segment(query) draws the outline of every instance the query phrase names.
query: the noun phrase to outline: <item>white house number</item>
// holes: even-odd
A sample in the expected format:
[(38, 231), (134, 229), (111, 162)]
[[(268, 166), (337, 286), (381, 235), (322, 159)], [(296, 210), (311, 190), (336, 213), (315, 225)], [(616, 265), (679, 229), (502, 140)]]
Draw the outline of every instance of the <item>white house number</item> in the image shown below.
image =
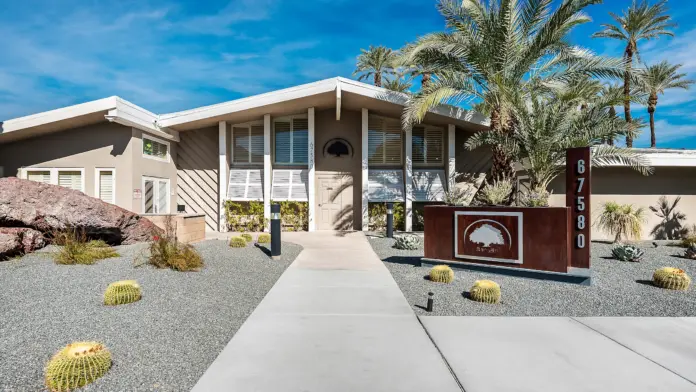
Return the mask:
[[(575, 192), (576, 196), (576, 209), (578, 213), (576, 220), (576, 226), (577, 230), (584, 230), (586, 226), (586, 210), (587, 210), (584, 196), (579, 196), (583, 189), (585, 181), (585, 177), (580, 175), (584, 175), (586, 171), (586, 162), (582, 159), (577, 161), (577, 173), (579, 176), (577, 179), (577, 187)], [(586, 239), (583, 233), (576, 234), (576, 244), (577, 248), (582, 249), (586, 247)]]

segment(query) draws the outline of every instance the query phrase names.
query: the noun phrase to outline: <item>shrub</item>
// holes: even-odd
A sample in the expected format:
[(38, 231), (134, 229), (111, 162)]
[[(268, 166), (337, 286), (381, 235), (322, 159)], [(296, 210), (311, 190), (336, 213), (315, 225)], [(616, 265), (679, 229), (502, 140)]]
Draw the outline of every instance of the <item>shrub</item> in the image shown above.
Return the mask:
[(230, 247), (237, 248), (242, 248), (246, 247), (247, 243), (247, 242), (243, 237), (239, 236), (232, 236), (230, 240), (229, 245)]
[(446, 265), (439, 265), (432, 268), (429, 273), (429, 277), (430, 281), (434, 282), (445, 283), (451, 283), (454, 279), (454, 273), (450, 267)]
[(653, 282), (656, 286), (667, 289), (676, 290), (687, 290), (691, 282), (690, 277), (686, 274), (684, 270), (671, 267), (665, 267), (655, 271), (653, 275)]
[(443, 202), (448, 205), (453, 206), (465, 206), (470, 204), (472, 197), (472, 191), (455, 185), (453, 185), (443, 193)]
[(256, 201), (244, 202), (241, 203), (228, 200), (225, 203), (225, 214), (229, 230), (237, 232), (245, 231), (252, 232), (262, 231), (268, 222), (264, 215), (264, 207), (263, 202)]
[(511, 179), (502, 179), (500, 180), (494, 180), (494, 182), (490, 184), (486, 184), (481, 190), (479, 194), (479, 199), (483, 204), (492, 205), (499, 205), (506, 204), (513, 190), (513, 185)]
[(169, 268), (176, 271), (196, 271), (203, 267), (203, 260), (194, 247), (188, 244), (179, 243), (175, 235), (176, 231), (171, 216), (168, 216), (165, 220), (165, 229), (162, 235), (154, 235), (149, 247), (149, 255), (147, 262), (157, 268)]
[(267, 244), (271, 242), (271, 235), (267, 233), (262, 233), (258, 235), (257, 239), (257, 243), (262, 244)]
[(135, 302), (141, 299), (141, 289), (138, 283), (134, 280), (122, 280), (124, 281), (119, 281), (109, 284), (104, 294), (104, 305), (120, 305)]
[(283, 231), (308, 231), (308, 202), (288, 201), (282, 201), (280, 202), (274, 202), (280, 205), (281, 225)]
[(521, 193), (519, 197), (518, 204), (524, 207), (549, 207), (549, 200), (551, 193), (544, 189), (536, 189), (534, 190), (529, 190)]
[(62, 248), (52, 256), (57, 264), (70, 265), (74, 265), (78, 264), (85, 265), (92, 265), (98, 260), (120, 256), (115, 250), (103, 241), (99, 240), (87, 241), (85, 232), (76, 230), (67, 230), (54, 236), (55, 242), (62, 244)]
[(616, 244), (612, 249), (612, 254), (614, 258), (618, 260), (625, 261), (635, 262), (640, 261), (640, 259), (644, 254), (643, 250), (633, 245), (625, 244)]
[(693, 245), (696, 245), (696, 225), (691, 225), (691, 226), (687, 228), (685, 233), (681, 241), (681, 246), (685, 247), (689, 247)]
[(496, 283), (490, 280), (479, 280), (475, 282), (470, 291), (470, 295), (471, 299), (478, 302), (491, 303), (491, 304), (500, 302), (501, 293), (500, 286)]
[(397, 249), (404, 250), (414, 250), (419, 249), (421, 243), (420, 238), (414, 235), (403, 235), (397, 237), (393, 247)]
[(75, 342), (68, 345), (54, 355), (47, 365), (45, 372), (45, 380), (48, 390), (55, 392), (73, 391), (74, 389), (82, 387), (93, 382), (104, 375), (110, 368), (112, 363), (111, 359), (111, 355), (107, 348), (97, 342)]
[(691, 245), (685, 250), (684, 254), (684, 257), (687, 258), (696, 260), (696, 244), (692, 245)]
[(253, 239), (252, 235), (247, 233), (244, 233), (239, 236), (242, 238), (247, 242), (251, 242)]
[[(387, 223), (387, 210), (385, 202), (370, 202), (368, 205), (369, 229), (373, 231), (385, 231)], [(394, 203), (393, 213), (394, 215), (394, 230), (404, 230), (405, 226), (404, 203)]]
[(615, 237), (614, 242), (619, 242), (624, 238), (632, 238), (639, 239), (642, 231), (642, 225), (645, 221), (645, 210), (642, 208), (635, 208), (632, 204), (622, 205), (615, 202), (608, 202), (604, 204), (602, 212), (597, 223), (599, 228), (607, 232)]

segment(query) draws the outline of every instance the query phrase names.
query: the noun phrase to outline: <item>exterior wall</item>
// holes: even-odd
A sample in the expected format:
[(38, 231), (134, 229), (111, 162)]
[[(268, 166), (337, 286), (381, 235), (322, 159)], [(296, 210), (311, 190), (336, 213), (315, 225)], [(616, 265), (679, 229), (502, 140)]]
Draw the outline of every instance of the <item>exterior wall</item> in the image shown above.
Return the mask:
[(197, 242), (205, 239), (205, 216), (197, 214), (175, 215), (162, 215), (144, 214), (145, 217), (164, 230), (166, 230), (166, 224), (167, 217), (172, 216), (172, 223), (175, 227), (177, 239), (182, 242), (187, 243)]
[[(490, 170), (492, 165), (492, 153), (489, 148), (481, 147), (472, 151), (467, 150), (464, 145), (471, 133), (458, 130), (455, 136), (455, 171), (464, 177), (461, 181), (474, 184), (477, 189), (481, 186), (485, 177)], [(472, 195), (475, 193), (472, 188)]]
[[(143, 155), (143, 143), (142, 136), (144, 132), (133, 127), (132, 131), (131, 148), (132, 173), (130, 189), (140, 189), (143, 195), (143, 199), (133, 200), (133, 205), (130, 210), (137, 213), (143, 213), (143, 207), (144, 191), (142, 183), (143, 176), (169, 179), (170, 183), (170, 190), (169, 213), (175, 213), (177, 206), (177, 198), (176, 194), (177, 184), (177, 172), (175, 163), (177, 154), (177, 143), (172, 141), (167, 141), (169, 144), (169, 162), (162, 161), (148, 158)], [(153, 139), (162, 141), (163, 139), (144, 133), (149, 137)]]
[[(614, 240), (611, 236), (597, 229), (595, 225), (604, 203), (612, 201), (622, 204), (632, 204), (636, 206), (645, 208), (647, 221), (643, 226), (643, 232), (642, 239), (654, 239), (650, 232), (661, 220), (648, 208), (657, 204), (658, 198), (663, 195), (672, 200), (679, 195), (683, 198), (676, 209), (686, 214), (688, 224), (696, 224), (696, 180), (696, 167), (656, 167), (654, 175), (646, 177), (627, 167), (615, 167), (613, 168), (593, 168), (591, 177), (592, 183), (592, 194), (590, 212), (593, 225), (591, 235), (593, 239), (606, 240)], [(553, 192), (550, 201), (551, 206), (565, 206), (565, 176), (561, 175), (554, 180), (548, 189)]]

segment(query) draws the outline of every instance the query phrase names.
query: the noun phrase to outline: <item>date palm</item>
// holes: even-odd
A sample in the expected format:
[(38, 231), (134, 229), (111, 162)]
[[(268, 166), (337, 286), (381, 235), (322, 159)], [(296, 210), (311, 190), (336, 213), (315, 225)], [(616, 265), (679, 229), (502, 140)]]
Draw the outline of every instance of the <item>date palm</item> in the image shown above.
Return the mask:
[[(609, 115), (613, 117), (617, 116), (616, 107), (623, 104), (624, 98), (623, 88), (620, 84), (612, 83), (610, 84), (605, 84), (599, 93), (600, 101), (606, 103)], [(639, 104), (643, 105), (647, 104), (647, 99), (642, 88), (632, 87), (630, 93), (630, 99), (631, 103)], [(606, 143), (610, 145), (614, 145), (614, 139), (607, 139)], [(637, 130), (642, 127), (634, 122), (634, 129)]]
[[(423, 69), (434, 70), (427, 84), (409, 99), (402, 118), (406, 128), (420, 122), (429, 110), (443, 103), (458, 105), (464, 102), (474, 102), (477, 108), (490, 117), (489, 131), (510, 134), (516, 121), (512, 107), (513, 94), (527, 95), (533, 90), (584, 75), (599, 77), (622, 77), (624, 66), (623, 60), (600, 57), (584, 49), (568, 44), (567, 35), (573, 28), (591, 20), (581, 11), (589, 5), (598, 3), (602, 0), (565, 0), (554, 9), (554, 0), (441, 0), (437, 7), (446, 20), (447, 31), (425, 35), (402, 49), (402, 63), (420, 65)], [(514, 176), (513, 159), (501, 146), (493, 145), (493, 160), (492, 176), (497, 179)]]
[[(592, 37), (617, 39), (627, 43), (623, 54), (626, 61), (626, 69), (624, 75), (624, 114), (626, 122), (632, 122), (630, 106), (630, 96), (632, 77), (632, 65), (634, 57), (639, 58), (639, 52), (638, 43), (643, 40), (657, 39), (661, 36), (674, 36), (669, 29), (676, 26), (667, 13), (667, 0), (660, 0), (651, 6), (646, 0), (639, 2), (634, 0), (630, 7), (621, 15), (609, 13), (614, 20), (614, 24), (603, 24), (603, 30), (596, 33)], [(633, 146), (633, 138), (627, 135), (626, 142), (628, 148)]]
[(405, 93), (409, 93), (412, 86), (412, 83), (407, 79), (403, 77), (396, 77), (393, 79), (387, 80), (383, 83), (383, 87), (389, 90), (397, 92)]
[(656, 148), (656, 138), (654, 117), (658, 101), (658, 94), (664, 94), (665, 90), (675, 88), (687, 89), (695, 82), (686, 78), (686, 74), (677, 72), (682, 65), (671, 65), (666, 61), (661, 61), (663, 62), (647, 67), (639, 73), (639, 79), (644, 93), (648, 95), (647, 108), (649, 116), (651, 135), (651, 147)]
[(376, 47), (370, 46), (368, 50), (361, 49), (361, 53), (357, 58), (356, 68), (353, 74), (354, 76), (359, 75), (358, 80), (360, 81), (372, 78), (375, 86), (382, 87), (383, 80), (386, 76), (394, 74), (394, 65), (396, 53), (391, 49), (384, 46), (378, 46)]

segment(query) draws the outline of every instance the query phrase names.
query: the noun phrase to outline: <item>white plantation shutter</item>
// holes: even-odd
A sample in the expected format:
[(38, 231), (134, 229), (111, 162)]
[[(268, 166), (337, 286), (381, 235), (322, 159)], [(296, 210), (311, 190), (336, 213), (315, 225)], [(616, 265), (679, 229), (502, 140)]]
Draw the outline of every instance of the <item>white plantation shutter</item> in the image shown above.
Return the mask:
[(404, 201), (404, 189), (403, 170), (369, 170), (368, 175), (368, 201), (374, 201), (393, 202)]
[(368, 164), (373, 166), (386, 165), (398, 165), (402, 164), (402, 152), (403, 148), (401, 124), (399, 120), (391, 119), (386, 119), (374, 116), (368, 117)]
[(263, 125), (251, 125), (249, 126), (233, 127), (233, 163), (248, 164), (258, 163), (263, 164), (264, 136)]
[(109, 203), (114, 203), (114, 176), (112, 171), (103, 170), (98, 172), (99, 174), (99, 193), (98, 197), (102, 200)]
[(82, 173), (79, 171), (58, 171), (58, 185), (64, 187), (75, 190), (82, 191)]
[(275, 163), (292, 163), (291, 157), (292, 139), (291, 122), (277, 121), (275, 124)]
[(443, 164), (444, 140), (444, 131), (442, 128), (426, 126), (413, 127), (412, 134), (412, 160), (414, 164)]
[(297, 118), (293, 119), (292, 144), (293, 154), (292, 163), (297, 164), (307, 164), (308, 160), (308, 120), (305, 118)]
[(295, 201), (308, 201), (308, 192), (307, 188), (308, 184), (308, 170), (302, 169), (295, 169), (293, 170), (273, 170), (272, 193), (272, 200), (277, 201), (284, 201), (288, 200)]
[(444, 170), (437, 170), (417, 169), (413, 171), (413, 193), (414, 201), (443, 201), (446, 179)]
[(230, 169), (230, 174), (227, 198), (230, 200), (241, 201), (263, 201), (263, 169), (250, 169), (246, 170), (234, 169)]
[(263, 164), (264, 158), (264, 129), (263, 125), (252, 125), (250, 129), (250, 146), (251, 156), (250, 163), (256, 163)]
[(29, 180), (43, 183), (50, 184), (51, 180), (51, 172), (48, 170), (44, 171), (27, 171), (27, 173), (26, 178)]
[(292, 118), (289, 120), (276, 120), (274, 124), (275, 136), (275, 162), (279, 164), (293, 164), (304, 165), (308, 163), (308, 119), (304, 118)]

